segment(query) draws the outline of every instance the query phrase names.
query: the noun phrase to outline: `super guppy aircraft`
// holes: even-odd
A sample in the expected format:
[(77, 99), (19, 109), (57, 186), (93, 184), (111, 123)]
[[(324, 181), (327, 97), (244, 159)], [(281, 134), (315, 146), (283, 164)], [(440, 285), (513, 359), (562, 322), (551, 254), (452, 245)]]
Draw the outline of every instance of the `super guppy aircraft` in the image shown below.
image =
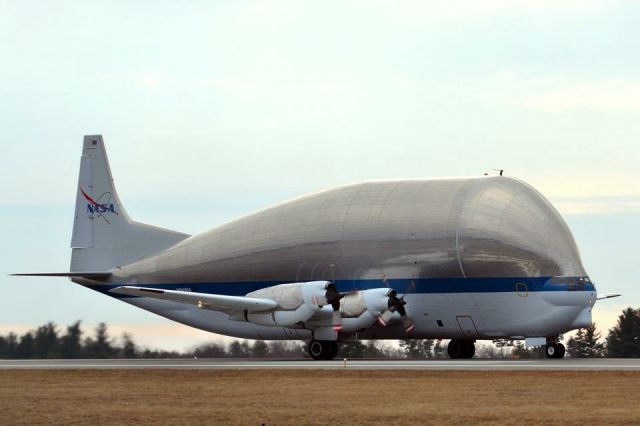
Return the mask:
[(544, 338), (548, 357), (562, 358), (565, 351), (558, 338), (564, 332), (592, 325), (591, 312), (598, 295), (582, 265), (574, 239), (559, 213), (538, 191), (522, 181), (504, 176), (445, 179), (419, 179), (368, 181), (339, 187), (295, 198), (193, 236), (131, 221), (117, 195), (101, 135), (84, 136), (73, 227), (71, 272), (22, 274), (18, 275), (69, 276), (73, 282), (189, 326), (229, 336), (255, 339), (306, 340), (313, 359), (334, 359), (339, 343), (366, 339), (449, 338), (448, 353), (453, 358), (472, 358), (476, 340)]

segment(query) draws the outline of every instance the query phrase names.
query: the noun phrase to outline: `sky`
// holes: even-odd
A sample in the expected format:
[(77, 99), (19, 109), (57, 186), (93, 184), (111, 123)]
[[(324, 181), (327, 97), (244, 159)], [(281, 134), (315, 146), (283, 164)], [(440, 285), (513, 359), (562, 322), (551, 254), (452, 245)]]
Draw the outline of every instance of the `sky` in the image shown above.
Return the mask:
[(180, 325), (60, 279), (7, 277), (12, 272), (67, 271), (81, 142), (84, 134), (103, 134), (120, 197), (135, 220), (189, 233), (200, 232), (258, 209), (312, 191), (366, 179), (480, 175), (498, 168), (535, 186), (559, 209), (574, 234), (585, 266), (601, 293), (620, 292), (623, 297), (597, 303), (593, 317), (601, 329), (609, 329), (625, 306), (640, 307), (640, 290), (635, 267), (640, 257), (640, 31), (640, 3), (632, 1), (386, 1), (208, 1), (64, 2), (0, 0), (0, 166), (3, 178), (0, 182), (0, 287), (0, 333), (27, 330), (50, 320), (64, 326), (80, 319), (89, 328), (104, 320), (116, 335), (127, 330), (142, 345), (180, 350), (218, 337)]

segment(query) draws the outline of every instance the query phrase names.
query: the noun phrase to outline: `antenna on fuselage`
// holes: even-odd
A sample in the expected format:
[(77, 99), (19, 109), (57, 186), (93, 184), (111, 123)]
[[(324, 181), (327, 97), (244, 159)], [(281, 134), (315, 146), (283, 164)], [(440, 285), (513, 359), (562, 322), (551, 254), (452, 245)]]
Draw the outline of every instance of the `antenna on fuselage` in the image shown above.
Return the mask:
[[(500, 176), (503, 176), (504, 169), (493, 169), (491, 170), (498, 171)], [(485, 171), (484, 176), (488, 176), (488, 173), (486, 172)]]

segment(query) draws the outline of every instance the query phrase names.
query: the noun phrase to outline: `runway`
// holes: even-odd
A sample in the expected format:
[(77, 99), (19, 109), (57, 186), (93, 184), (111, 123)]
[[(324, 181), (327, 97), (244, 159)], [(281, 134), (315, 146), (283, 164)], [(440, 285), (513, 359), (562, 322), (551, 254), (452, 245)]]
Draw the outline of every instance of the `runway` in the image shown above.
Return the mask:
[(319, 361), (306, 360), (234, 359), (112, 359), (105, 360), (89, 359), (54, 360), (46, 359), (44, 360), (0, 360), (0, 369), (44, 369), (48, 370), (97, 369), (171, 369), (214, 370), (239, 369), (243, 370), (258, 369), (310, 369), (395, 370), (548, 370), (616, 370), (627, 371), (640, 370), (640, 359), (568, 359), (558, 360), (546, 359), (524, 360), (381, 360), (349, 360)]

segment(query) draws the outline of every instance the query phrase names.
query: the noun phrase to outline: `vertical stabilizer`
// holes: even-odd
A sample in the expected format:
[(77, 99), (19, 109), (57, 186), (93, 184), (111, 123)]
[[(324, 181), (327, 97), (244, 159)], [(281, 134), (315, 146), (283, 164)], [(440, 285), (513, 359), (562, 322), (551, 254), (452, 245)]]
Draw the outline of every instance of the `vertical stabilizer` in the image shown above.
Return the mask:
[(189, 235), (135, 222), (130, 219), (118, 197), (113, 181), (102, 136), (97, 134), (84, 137), (76, 199), (75, 213), (71, 245), (72, 249), (71, 271), (102, 271), (137, 260), (169, 247), (188, 237)]

